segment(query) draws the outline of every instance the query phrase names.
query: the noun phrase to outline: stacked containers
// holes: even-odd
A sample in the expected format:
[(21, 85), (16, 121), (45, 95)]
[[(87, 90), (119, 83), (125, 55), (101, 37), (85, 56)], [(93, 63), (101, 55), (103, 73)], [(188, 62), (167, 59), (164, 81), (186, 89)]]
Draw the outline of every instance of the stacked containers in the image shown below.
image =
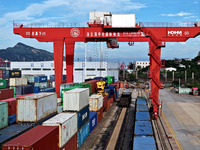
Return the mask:
[(6, 143), (2, 146), (2, 150), (6, 150), (23, 149), (29, 150), (38, 149), (46, 149), (57, 150), (59, 141), (58, 138), (59, 128), (56, 126), (38, 126), (34, 128), (25, 133), (10, 141)]
[(79, 83), (75, 85), (80, 88), (89, 88), (89, 94), (91, 94), (91, 87), (90, 83)]
[(0, 100), (1, 100), (14, 97), (14, 90), (12, 89), (0, 89)]
[(4, 89), (7, 88), (7, 84), (6, 80), (2, 79), (0, 79), (0, 89)]
[(103, 98), (103, 109), (104, 111), (107, 107), (108, 103), (108, 95), (104, 95)]
[(121, 95), (119, 103), (120, 103), (120, 106), (125, 107), (129, 107), (131, 100), (131, 91), (130, 90), (127, 90), (123, 91), (122, 95)]
[(76, 83), (62, 83), (64, 84), (60, 84), (60, 98), (62, 94), (62, 90), (66, 88), (72, 87), (76, 85)]
[(35, 87), (40, 87), (38, 88), (43, 89), (47, 88), (47, 76), (36, 76), (34, 77)]
[(76, 112), (77, 116), (77, 126), (78, 130), (77, 135), (77, 147), (79, 148), (88, 136), (89, 134), (89, 97), (89, 89), (87, 88), (78, 88), (74, 89), (67, 91), (63, 93), (63, 111), (72, 112)]
[(95, 93), (97, 90), (97, 81), (99, 80), (89, 80), (91, 81), (86, 81), (86, 83), (90, 83), (91, 90), (91, 94)]
[(110, 89), (110, 101), (112, 104), (115, 100), (115, 92), (116, 86), (114, 85), (108, 85), (108, 89)]
[(97, 124), (100, 122), (103, 117), (103, 97), (102, 95), (98, 95), (94, 94), (89, 97), (90, 111), (95, 112), (97, 112)]
[(6, 102), (0, 102), (0, 129), (4, 128), (4, 127), (8, 126), (8, 103)]
[(17, 98), (17, 123), (22, 122), (29, 122), (36, 123), (41, 120), (42, 120), (51, 115), (57, 112), (57, 94), (55, 93), (39, 93), (37, 94), (31, 95), (23, 97)]
[[(48, 120), (43, 123), (43, 126), (59, 126), (59, 148), (65, 148), (67, 144), (68, 145), (74, 145), (73, 147), (76, 147), (77, 145), (77, 140), (70, 140), (76, 138), (77, 128), (76, 123), (77, 125), (77, 114), (75, 113), (59, 113), (59, 114)], [(69, 146), (68, 149), (70, 149)], [(70, 144), (69, 143), (70, 141)], [(74, 143), (71, 143), (72, 142)]]
[(151, 126), (150, 116), (148, 111), (147, 102), (145, 97), (137, 97), (136, 106), (136, 120), (135, 125), (134, 136), (133, 149), (157, 149), (156, 146), (155, 141), (153, 135), (152, 124)]
[(110, 84), (114, 83), (114, 76), (106, 76), (105, 78), (109, 79), (107, 80), (108, 84)]

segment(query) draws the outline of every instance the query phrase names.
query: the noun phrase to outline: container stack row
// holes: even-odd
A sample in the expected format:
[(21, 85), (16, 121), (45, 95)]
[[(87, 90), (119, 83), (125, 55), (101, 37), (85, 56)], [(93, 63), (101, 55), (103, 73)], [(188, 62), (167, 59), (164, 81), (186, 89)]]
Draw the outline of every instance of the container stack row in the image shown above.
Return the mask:
[(136, 113), (134, 134), (133, 143), (133, 150), (145, 149), (152, 150), (157, 150), (153, 132), (152, 127), (150, 116), (147, 104), (147, 101), (145, 97), (139, 97), (138, 95), (136, 102)]

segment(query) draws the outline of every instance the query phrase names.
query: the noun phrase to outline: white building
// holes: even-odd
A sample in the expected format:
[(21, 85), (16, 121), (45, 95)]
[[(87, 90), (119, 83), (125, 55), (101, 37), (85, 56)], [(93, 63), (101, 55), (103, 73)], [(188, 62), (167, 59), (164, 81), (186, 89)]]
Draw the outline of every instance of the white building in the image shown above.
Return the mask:
[(136, 61), (135, 64), (135, 69), (137, 69), (140, 65), (140, 68), (145, 68), (150, 65), (150, 61)]
[[(91, 78), (99, 76), (103, 77), (108, 76), (114, 76), (116, 80), (117, 81), (118, 81), (119, 67), (120, 67), (118, 63), (106, 62), (87, 62), (85, 66), (85, 62), (74, 62), (74, 82), (84, 82), (85, 79)], [(22, 71), (22, 75), (40, 75), (42, 74), (47, 76), (54, 75), (54, 61), (43, 61), (39, 62), (11, 62), (11, 70), (16, 69), (20, 70)], [(66, 64), (67, 63), (63, 62), (63, 75), (66, 75)]]

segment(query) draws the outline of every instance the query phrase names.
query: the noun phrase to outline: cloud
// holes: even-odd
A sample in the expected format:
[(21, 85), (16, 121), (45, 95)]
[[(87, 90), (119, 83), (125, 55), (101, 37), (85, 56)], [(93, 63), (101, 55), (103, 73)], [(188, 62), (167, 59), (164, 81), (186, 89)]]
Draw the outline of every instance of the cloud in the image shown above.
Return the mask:
[(186, 16), (190, 16), (192, 13), (182, 11), (182, 12), (177, 13), (173, 14), (161, 14), (161, 16), (175, 17), (178, 16), (179, 17)]

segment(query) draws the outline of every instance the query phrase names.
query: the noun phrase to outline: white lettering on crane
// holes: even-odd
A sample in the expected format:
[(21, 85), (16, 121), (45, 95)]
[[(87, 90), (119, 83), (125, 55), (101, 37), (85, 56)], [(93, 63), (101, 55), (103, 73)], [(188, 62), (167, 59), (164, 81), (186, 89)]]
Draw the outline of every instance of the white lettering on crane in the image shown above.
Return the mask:
[(168, 37), (169, 35), (174, 36), (179, 36), (177, 35), (182, 36), (182, 31), (168, 31)]

